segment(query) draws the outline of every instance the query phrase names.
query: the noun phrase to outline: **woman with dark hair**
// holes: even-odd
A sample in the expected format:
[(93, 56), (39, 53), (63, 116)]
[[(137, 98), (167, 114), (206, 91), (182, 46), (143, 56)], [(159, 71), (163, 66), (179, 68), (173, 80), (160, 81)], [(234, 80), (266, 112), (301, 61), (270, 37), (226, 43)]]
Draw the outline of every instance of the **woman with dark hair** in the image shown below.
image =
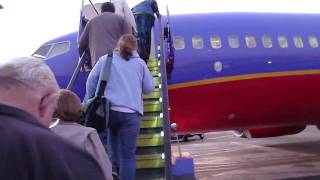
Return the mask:
[[(113, 53), (113, 59), (110, 71), (110, 74), (105, 92), (105, 95), (111, 103), (109, 126), (109, 146), (108, 150), (113, 166), (113, 171), (116, 173), (119, 159), (120, 159), (120, 180), (135, 180), (136, 163), (135, 159), (136, 149), (136, 140), (140, 130), (140, 123), (143, 112), (143, 105), (142, 94), (148, 94), (154, 90), (154, 86), (152, 76), (145, 63), (139, 56), (137, 52), (137, 40), (132, 34), (127, 34), (122, 36), (118, 42), (117, 48)], [(102, 69), (103, 63), (107, 60), (106, 56), (102, 56), (92, 70), (88, 78), (87, 85), (87, 96), (91, 98), (94, 94), (99, 80), (99, 75)]]
[(61, 90), (59, 95), (58, 106), (56, 112), (57, 117), (59, 118), (59, 122), (56, 126), (52, 127), (52, 131), (66, 139), (67, 139), (73, 143), (93, 156), (100, 166), (104, 173), (106, 180), (112, 180), (112, 169), (110, 161), (104, 148), (95, 129), (81, 126), (79, 123), (82, 113), (82, 107), (81, 102), (78, 96), (72, 92), (68, 90)]

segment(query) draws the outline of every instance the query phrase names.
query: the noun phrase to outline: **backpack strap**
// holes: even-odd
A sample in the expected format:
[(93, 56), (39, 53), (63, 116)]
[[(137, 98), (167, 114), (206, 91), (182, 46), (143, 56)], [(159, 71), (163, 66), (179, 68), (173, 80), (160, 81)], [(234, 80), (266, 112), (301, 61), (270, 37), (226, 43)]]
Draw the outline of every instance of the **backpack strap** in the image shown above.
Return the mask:
[(95, 93), (97, 97), (102, 97), (104, 95), (105, 89), (107, 85), (107, 81), (108, 81), (110, 75), (111, 67), (113, 59), (113, 54), (111, 53), (112, 54), (108, 54), (107, 59), (106, 58), (104, 64), (100, 73), (99, 79), (98, 88), (96, 88), (96, 93)]

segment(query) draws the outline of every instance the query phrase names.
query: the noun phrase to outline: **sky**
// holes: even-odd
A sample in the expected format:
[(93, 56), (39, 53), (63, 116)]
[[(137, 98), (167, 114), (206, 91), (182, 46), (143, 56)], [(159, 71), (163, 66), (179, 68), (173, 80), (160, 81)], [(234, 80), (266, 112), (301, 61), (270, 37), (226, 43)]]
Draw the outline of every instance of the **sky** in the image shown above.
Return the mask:
[[(30, 55), (42, 44), (49, 40), (71, 32), (76, 31), (78, 27), (81, 4), (81, 0), (0, 0), (0, 4), (5, 8), (0, 10), (0, 61), (3, 59), (8, 59), (21, 56), (26, 56)], [(158, 0), (159, 7), (162, 13), (165, 13), (165, 7), (167, 3), (171, 14), (182, 14), (208, 12), (279, 12), (302, 13), (320, 13), (320, 0)], [(131, 8), (142, 0), (127, 0)], [(91, 0), (94, 2), (99, 2), (96, 0)]]

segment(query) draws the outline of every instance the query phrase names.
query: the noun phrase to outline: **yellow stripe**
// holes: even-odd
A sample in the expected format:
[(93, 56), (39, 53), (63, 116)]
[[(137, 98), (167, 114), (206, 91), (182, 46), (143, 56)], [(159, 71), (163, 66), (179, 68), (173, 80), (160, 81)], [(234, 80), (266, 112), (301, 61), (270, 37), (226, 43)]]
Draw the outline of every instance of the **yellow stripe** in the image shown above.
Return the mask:
[(256, 79), (261, 78), (280, 77), (287, 76), (306, 75), (320, 74), (320, 70), (306, 70), (304, 71), (293, 71), (281, 72), (265, 73), (251, 74), (235, 76), (231, 76), (219, 78), (214, 78), (205, 80), (197, 81), (190, 82), (177, 84), (171, 85), (169, 87), (170, 90), (174, 89), (178, 89), (180, 88), (196, 86), (203, 85), (219, 83), (226, 82), (243, 80)]

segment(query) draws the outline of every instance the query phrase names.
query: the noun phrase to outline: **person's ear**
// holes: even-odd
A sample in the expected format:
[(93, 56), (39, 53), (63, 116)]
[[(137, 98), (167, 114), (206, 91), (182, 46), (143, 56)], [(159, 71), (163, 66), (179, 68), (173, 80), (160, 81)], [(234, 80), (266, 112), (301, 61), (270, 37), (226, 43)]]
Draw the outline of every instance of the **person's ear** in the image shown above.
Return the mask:
[(56, 93), (52, 93), (54, 94), (49, 94), (43, 97), (40, 102), (39, 109), (39, 115), (40, 121), (44, 126), (49, 127), (53, 117), (53, 115), (55, 111), (57, 106), (58, 96)]

